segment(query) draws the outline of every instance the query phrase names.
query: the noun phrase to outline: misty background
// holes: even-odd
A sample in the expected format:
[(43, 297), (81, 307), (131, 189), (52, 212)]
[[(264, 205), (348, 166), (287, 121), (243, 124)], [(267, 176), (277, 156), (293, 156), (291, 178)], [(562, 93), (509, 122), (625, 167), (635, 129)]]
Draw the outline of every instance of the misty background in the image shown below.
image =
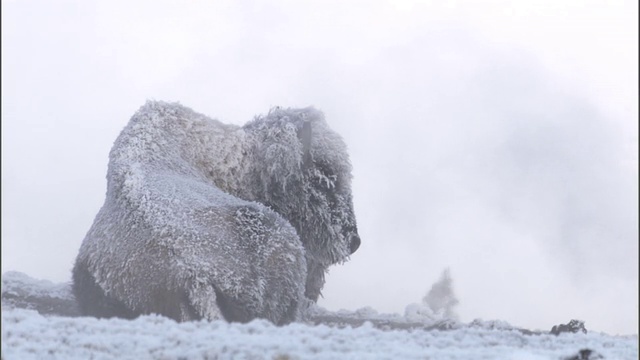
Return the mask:
[(16, 270), (38, 278), (69, 282), (74, 258), (105, 197), (108, 154), (116, 136), (146, 99), (176, 101), (221, 121), (240, 125), (275, 106), (294, 107), (317, 106), (347, 143), (354, 169), (353, 193), (362, 245), (349, 262), (331, 268), (319, 305), (334, 310), (370, 306), (381, 312), (404, 312), (405, 305), (420, 301), (445, 268), (450, 268), (460, 321), (499, 319), (521, 327), (545, 330), (574, 318), (584, 320), (587, 329), (617, 334), (638, 333), (638, 3), (634, 1), (333, 1), (88, 1), (2, 0), (2, 272)]

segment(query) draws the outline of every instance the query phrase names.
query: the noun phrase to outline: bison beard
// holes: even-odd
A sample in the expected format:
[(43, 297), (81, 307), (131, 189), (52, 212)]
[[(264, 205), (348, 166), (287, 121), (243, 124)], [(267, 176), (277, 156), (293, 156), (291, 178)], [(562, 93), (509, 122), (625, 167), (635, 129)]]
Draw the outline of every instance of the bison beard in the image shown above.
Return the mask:
[(132, 118), (116, 140), (110, 154), (106, 200), (82, 244), (73, 269), (73, 289), (82, 312), (91, 316), (132, 318), (141, 314), (158, 313), (180, 321), (224, 318), (230, 321), (249, 321), (255, 318), (265, 318), (277, 324), (284, 324), (297, 319), (301, 304), (319, 299), (327, 267), (347, 260), (360, 246), (351, 195), (351, 167), (344, 141), (327, 126), (322, 113), (312, 108), (296, 109), (276, 108), (241, 127), (224, 124), (175, 103), (147, 102)]

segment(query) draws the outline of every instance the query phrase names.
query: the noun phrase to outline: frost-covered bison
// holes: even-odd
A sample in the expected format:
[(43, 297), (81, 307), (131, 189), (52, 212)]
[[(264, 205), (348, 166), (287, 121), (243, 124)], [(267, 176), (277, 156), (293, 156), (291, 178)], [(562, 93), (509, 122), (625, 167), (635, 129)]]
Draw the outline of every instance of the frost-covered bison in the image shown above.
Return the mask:
[(344, 141), (328, 127), (321, 112), (312, 108), (298, 109), (274, 109), (241, 127), (223, 124), (178, 104), (153, 101), (146, 103), (132, 118), (115, 142), (110, 154), (106, 200), (82, 244), (73, 269), (73, 289), (81, 310), (87, 316), (132, 318), (141, 314), (158, 313), (180, 321), (223, 317), (230, 321), (248, 321), (254, 318), (267, 318), (278, 325), (295, 320), (301, 303), (317, 300), (324, 283), (324, 274), (330, 265), (347, 260), (360, 244), (353, 210), (350, 186), (351, 168)]

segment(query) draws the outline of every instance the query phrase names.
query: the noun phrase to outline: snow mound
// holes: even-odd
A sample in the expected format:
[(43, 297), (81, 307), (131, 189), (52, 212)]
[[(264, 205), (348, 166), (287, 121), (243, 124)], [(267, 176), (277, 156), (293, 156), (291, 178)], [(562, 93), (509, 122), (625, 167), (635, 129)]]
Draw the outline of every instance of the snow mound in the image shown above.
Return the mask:
[(343, 328), (297, 323), (279, 327), (265, 320), (255, 320), (247, 324), (231, 323), (219, 320), (178, 323), (168, 318), (159, 316), (142, 316), (134, 320), (113, 319), (109, 320), (83, 317), (69, 318), (55, 316), (45, 317), (32, 310), (15, 309), (2, 311), (2, 351), (5, 359), (39, 359), (50, 358), (73, 359), (334, 359), (568, 359), (585, 349), (609, 359), (638, 359), (638, 336), (616, 337), (595, 333), (527, 336), (515, 330), (486, 329), (479, 327), (463, 327), (450, 331), (400, 330), (381, 331), (367, 321), (361, 326)]
[(37, 311), (42, 314), (48, 314), (68, 316), (78, 316), (79, 312), (75, 303), (74, 297), (71, 291), (71, 283), (65, 283), (56, 284), (46, 280), (40, 280), (34, 279), (25, 274), (13, 271), (9, 271), (2, 275), (2, 309), (8, 309), (15, 308), (32, 309)]
[[(302, 321), (279, 327), (265, 320), (255, 320), (247, 324), (231, 323), (222, 320), (179, 323), (171, 319), (156, 315), (141, 316), (133, 320), (80, 317), (74, 311), (75, 303), (68, 284), (55, 284), (48, 281), (36, 280), (22, 273), (8, 272), (2, 275), (2, 360), (23, 359), (274, 359), (280, 360), (307, 359), (471, 359), (620, 359), (638, 359), (638, 336), (613, 336), (594, 332), (562, 333), (557, 335), (520, 329), (500, 320), (486, 321), (478, 319), (466, 324), (446, 318), (436, 319), (429, 317), (413, 318), (396, 314), (382, 314), (370, 307), (350, 311), (344, 310), (332, 312), (313, 304), (307, 310)], [(57, 300), (58, 308), (49, 306)]]

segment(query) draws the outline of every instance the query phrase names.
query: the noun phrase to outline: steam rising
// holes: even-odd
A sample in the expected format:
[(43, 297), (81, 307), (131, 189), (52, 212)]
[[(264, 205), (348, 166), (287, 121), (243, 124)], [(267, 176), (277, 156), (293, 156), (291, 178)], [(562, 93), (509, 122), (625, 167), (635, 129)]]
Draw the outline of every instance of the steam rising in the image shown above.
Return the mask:
[(433, 284), (427, 295), (423, 299), (423, 303), (427, 305), (431, 309), (434, 314), (440, 314), (444, 318), (457, 320), (459, 316), (455, 313), (454, 308), (459, 302), (453, 291), (453, 282), (450, 274), (450, 270), (448, 268), (443, 271), (440, 280)]
[(413, 303), (408, 305), (405, 309), (405, 315), (407, 319), (417, 321), (459, 320), (459, 316), (454, 309), (460, 302), (455, 295), (453, 289), (453, 281), (448, 267), (442, 273), (439, 280), (433, 284), (428, 292), (423, 298), (420, 304)]

